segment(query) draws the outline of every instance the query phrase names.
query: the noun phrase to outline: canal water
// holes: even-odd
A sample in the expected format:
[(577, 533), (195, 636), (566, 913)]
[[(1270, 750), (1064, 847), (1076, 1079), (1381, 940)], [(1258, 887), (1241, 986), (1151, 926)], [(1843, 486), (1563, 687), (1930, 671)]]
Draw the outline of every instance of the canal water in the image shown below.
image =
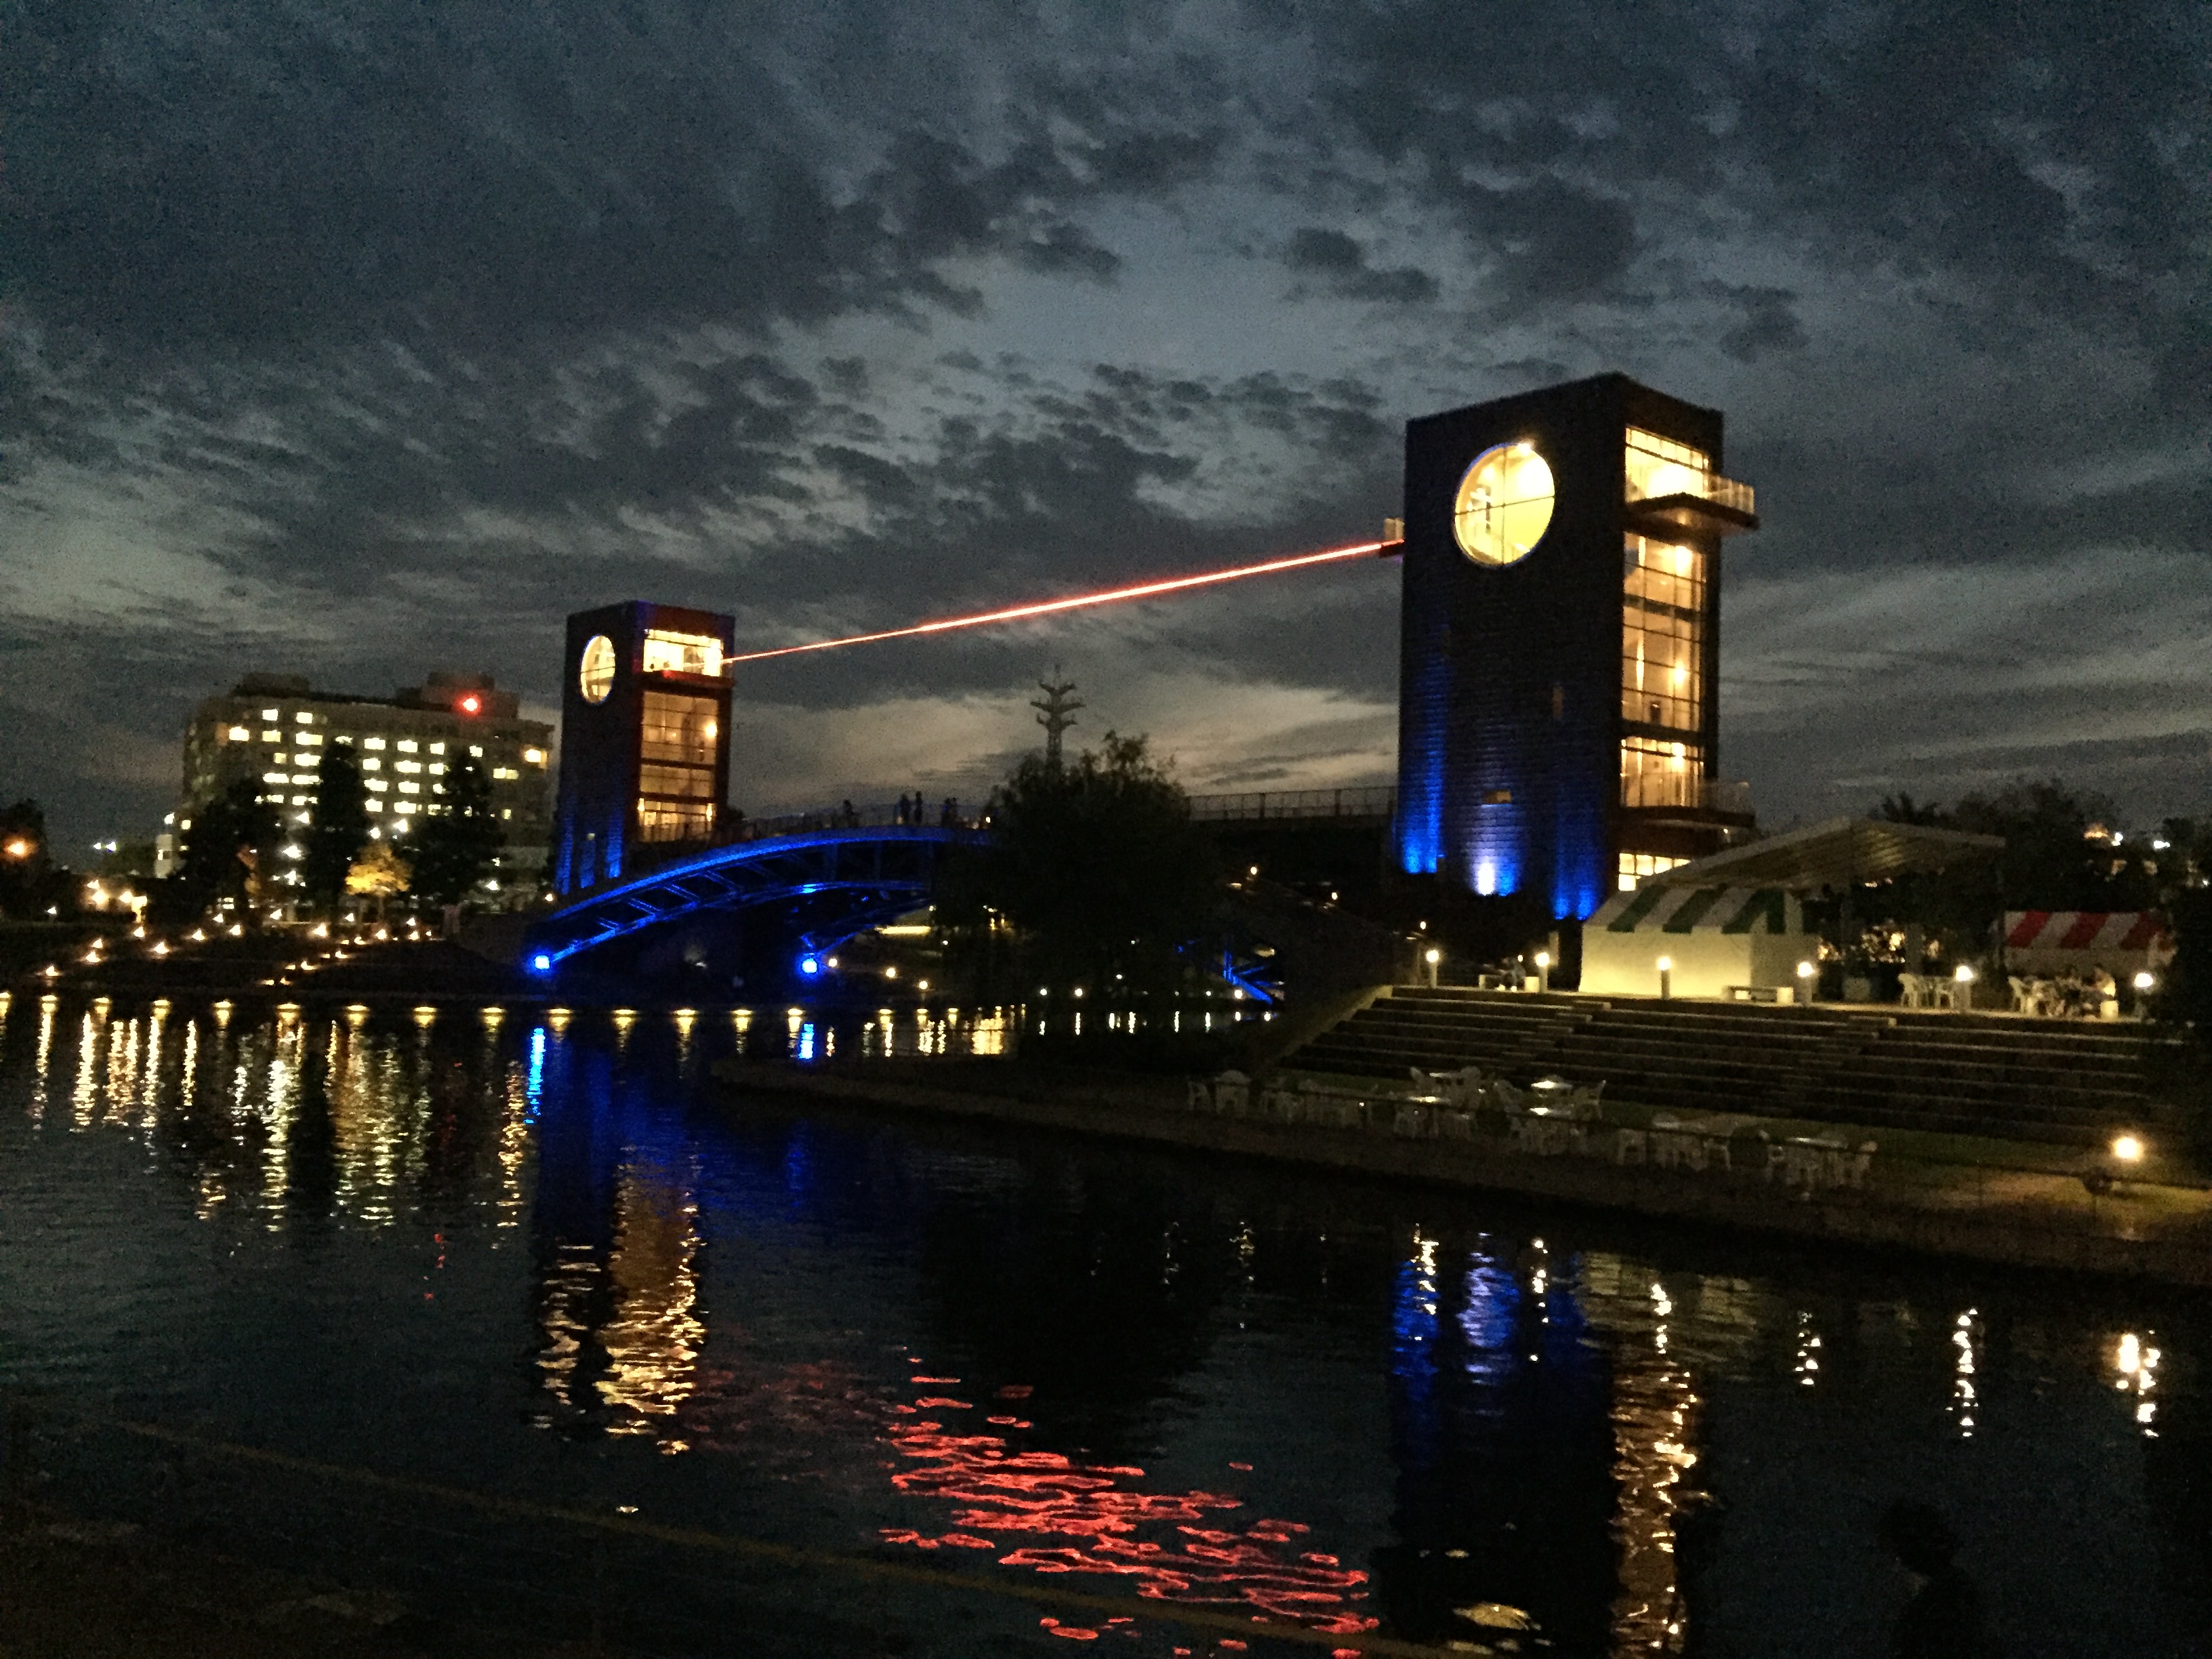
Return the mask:
[[(412, 1607), (593, 1632), (614, 1652), (961, 1655), (1058, 1651), (1068, 1639), (1141, 1655), (1329, 1652), (1370, 1633), (1449, 1653), (1843, 1655), (1882, 1654), (1911, 1583), (1880, 1547), (1877, 1517), (1900, 1498), (1945, 1514), (2009, 1655), (2202, 1654), (2212, 1505), (2211, 1317), (2185, 1295), (1680, 1231), (1522, 1202), (727, 1092), (707, 1072), (741, 1036), (731, 1018), (464, 1011), (340, 1014), (17, 996), (0, 1016), (0, 1389), (35, 1423), (36, 1493), (55, 1507), (394, 1593)], [(988, 1049), (1004, 1036), (987, 1018), (843, 1022), (776, 1009), (759, 1015), (807, 1054)]]

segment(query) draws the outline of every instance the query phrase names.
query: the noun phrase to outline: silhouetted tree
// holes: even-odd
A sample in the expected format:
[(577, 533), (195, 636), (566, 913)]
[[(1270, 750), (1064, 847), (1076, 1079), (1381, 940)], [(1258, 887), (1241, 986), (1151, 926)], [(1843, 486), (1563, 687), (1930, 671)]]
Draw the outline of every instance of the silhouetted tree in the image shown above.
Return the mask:
[(343, 743), (331, 747), (319, 770), (319, 794), (306, 837), (301, 878), (307, 897), (330, 913), (336, 914), (344, 896), (349, 872), (362, 848), (368, 844), (370, 826), (366, 792), (352, 746)]
[(1099, 749), (1056, 769), (1040, 756), (1024, 758), (1000, 789), (990, 811), (992, 845), (950, 860), (939, 902), (949, 923), (974, 937), (996, 912), (1018, 932), (1026, 972), (1049, 981), (1108, 984), (1118, 972), (1132, 985), (1168, 983), (1181, 975), (1180, 947), (1207, 929), (1219, 888), (1212, 845), (1191, 823), (1187, 794), (1148, 753), (1146, 738), (1107, 732)]
[(184, 835), (177, 880), (191, 911), (204, 910), (225, 897), (243, 902), (248, 894), (248, 884), (276, 836), (279, 826), (275, 811), (260, 799), (260, 784), (254, 778), (240, 778), (221, 795), (196, 810)]
[(412, 870), (410, 890), (436, 905), (459, 904), (493, 868), (506, 839), (492, 805), (490, 785), (476, 757), (463, 754), (445, 773), (445, 811), (419, 818), (403, 850)]

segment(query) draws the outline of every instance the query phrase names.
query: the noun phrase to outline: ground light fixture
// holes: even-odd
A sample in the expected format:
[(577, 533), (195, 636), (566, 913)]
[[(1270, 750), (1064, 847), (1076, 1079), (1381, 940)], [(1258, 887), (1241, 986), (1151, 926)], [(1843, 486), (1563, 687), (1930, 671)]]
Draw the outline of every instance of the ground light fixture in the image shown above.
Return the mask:
[(1962, 963), (1955, 969), (1954, 977), (1956, 988), (1954, 994), (1954, 1007), (1962, 1012), (1970, 1005), (1972, 999), (1972, 987), (1977, 976), (1971, 965)]
[(2146, 1145), (2139, 1136), (2131, 1133), (2124, 1133), (2114, 1137), (2110, 1145), (2111, 1155), (2118, 1162), (2130, 1164), (2140, 1163), (2145, 1155)]
[(1663, 1000), (1671, 999), (1671, 975), (1674, 964), (1670, 956), (1662, 956), (1656, 960), (1659, 978), (1659, 995)]
[(1441, 951), (1432, 945), (1423, 952), (1423, 960), (1426, 965), (1428, 982), (1431, 988), (1435, 988), (1438, 985)]
[(2156, 976), (2148, 970), (2136, 972), (2132, 980), (2133, 988), (2139, 993), (2148, 993), (2156, 987)]

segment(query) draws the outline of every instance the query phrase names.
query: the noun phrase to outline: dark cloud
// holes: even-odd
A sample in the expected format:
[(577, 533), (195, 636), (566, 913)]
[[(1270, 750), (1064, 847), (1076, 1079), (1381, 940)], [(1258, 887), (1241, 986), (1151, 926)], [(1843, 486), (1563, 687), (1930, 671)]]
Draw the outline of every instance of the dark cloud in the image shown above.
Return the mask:
[[(769, 642), (1368, 533), (1399, 505), (1398, 426), (1405, 416), (1613, 367), (1729, 413), (1729, 467), (1759, 485), (1766, 530), (1731, 559), (1727, 663), (1765, 799), (1826, 801), (1892, 767), (1915, 777), (2063, 761), (2144, 802), (2212, 720), (2212, 683), (2171, 644), (2212, 520), (2211, 288), (2212, 15), (2201, 7), (1626, 5), (1498, 12), (1447, 3), (1200, 10), (1144, 0), (1044, 13), (1020, 0), (775, 9), (700, 0), (449, 0), (437, 6), (61, 0), (11, 6), (0, 68), (0, 576), (11, 611), (0, 701), (19, 711), (0, 768), (94, 831), (161, 810), (154, 769), (193, 698), (258, 665), (375, 690), (441, 665), (489, 666), (545, 700), (562, 614), (622, 592), (725, 607)], [(1010, 702), (1062, 641), (1218, 777), (1286, 781), (1370, 763), (1395, 678), (1394, 580), (1386, 567), (1085, 625), (796, 663), (761, 691), (804, 736), (775, 750), (779, 788), (802, 792), (836, 719), (900, 699)], [(1968, 697), (1947, 678), (1970, 657), (1991, 684), (2009, 664), (2068, 663), (2063, 682)], [(1790, 582), (1821, 592), (1822, 652), (1796, 648), (1803, 602), (1762, 597)], [(1028, 733), (942, 731), (977, 767)], [(2107, 738), (2076, 727), (2142, 704), (2166, 713)], [(2080, 649), (2083, 614), (2114, 616), (2121, 638)], [(1936, 707), (1956, 729), (1888, 743)]]

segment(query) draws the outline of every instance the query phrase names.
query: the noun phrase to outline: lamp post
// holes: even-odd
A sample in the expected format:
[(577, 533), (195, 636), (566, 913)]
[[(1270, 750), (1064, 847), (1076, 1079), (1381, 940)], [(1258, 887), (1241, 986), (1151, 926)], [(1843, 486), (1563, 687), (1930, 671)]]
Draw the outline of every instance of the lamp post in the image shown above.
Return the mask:
[(1548, 951), (1539, 951), (1534, 957), (1540, 991), (1549, 993), (1549, 974), (1552, 959)]
[(1662, 956), (1656, 960), (1659, 980), (1659, 995), (1662, 1000), (1671, 999), (1671, 975), (1673, 963), (1671, 957)]
[(1796, 973), (1799, 984), (1799, 999), (1803, 1004), (1809, 1005), (1815, 1000), (1817, 986), (1817, 968), (1815, 963), (1809, 959), (1800, 961), (1796, 965)]
[(1425, 965), (1428, 988), (1438, 988), (1441, 952), (1437, 947), (1431, 946), (1424, 951), (1423, 960)]
[(1954, 985), (1953, 1004), (1954, 1012), (1964, 1012), (1971, 1009), (1973, 997), (1972, 986), (1976, 977), (1975, 971), (1970, 964), (1960, 963), (1955, 969), (1954, 976)]

